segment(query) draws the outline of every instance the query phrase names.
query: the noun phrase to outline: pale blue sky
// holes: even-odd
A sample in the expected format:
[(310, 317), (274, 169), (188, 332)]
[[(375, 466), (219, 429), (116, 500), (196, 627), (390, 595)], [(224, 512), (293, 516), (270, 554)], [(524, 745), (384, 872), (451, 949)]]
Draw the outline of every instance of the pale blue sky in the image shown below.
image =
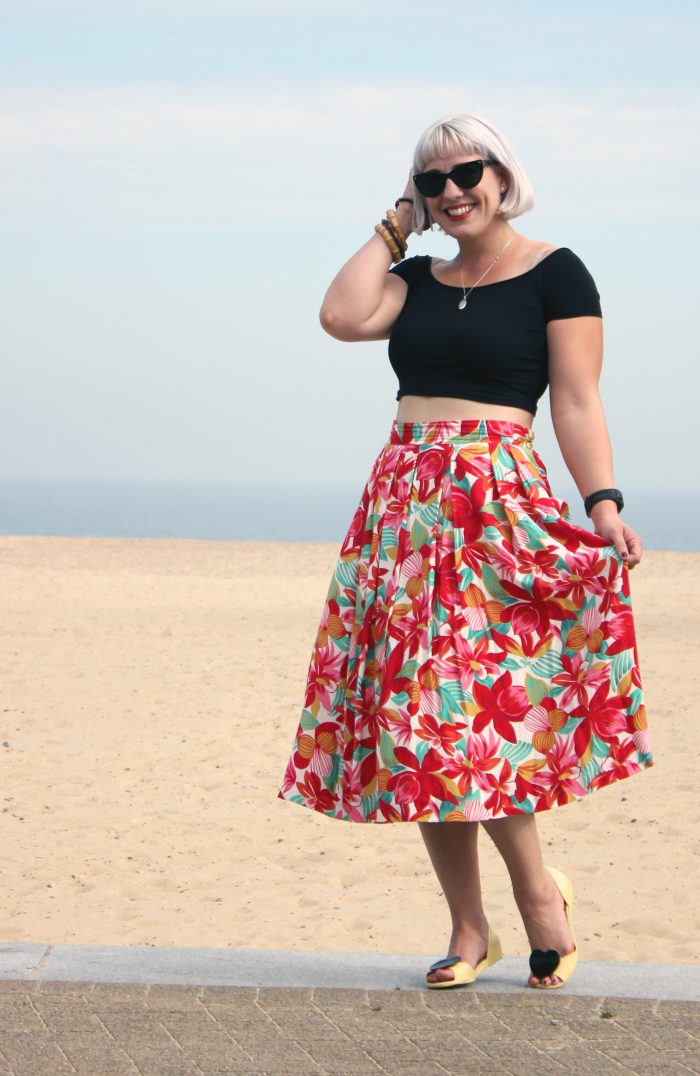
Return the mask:
[[(603, 296), (607, 344), (604, 392), (616, 450), (618, 484), (628, 488), (700, 486), (693, 472), (698, 380), (696, 297), (700, 14), (695, 3), (498, 4), (473, 10), (465, 4), (373, 3), (170, 1), (68, 3), (0, 2), (0, 225), (3, 237), (1, 327), (5, 372), (0, 408), (0, 477), (129, 477), (248, 481), (361, 481), (394, 416), (395, 381), (383, 344), (342, 345), (323, 335), (316, 314), (326, 284), (402, 189), (414, 144), (425, 125), (446, 111), (473, 110), (500, 125), (520, 155), (535, 185), (536, 209), (515, 224), (523, 233), (574, 248), (588, 264)], [(535, 427), (554, 481), (565, 481), (553, 444), (545, 399)], [(446, 253), (445, 238), (429, 234), (411, 243), (411, 253)], [(679, 462), (673, 470), (658, 448), (671, 441)]]

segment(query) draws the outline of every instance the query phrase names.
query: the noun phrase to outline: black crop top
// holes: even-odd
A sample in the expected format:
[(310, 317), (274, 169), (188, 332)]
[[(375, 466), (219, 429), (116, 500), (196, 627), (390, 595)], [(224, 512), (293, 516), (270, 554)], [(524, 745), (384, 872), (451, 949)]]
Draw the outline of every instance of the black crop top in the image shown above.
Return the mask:
[(409, 285), (406, 301), (389, 337), (389, 359), (399, 381), (398, 399), (405, 395), (456, 397), (523, 408), (533, 414), (548, 383), (547, 321), (582, 316), (602, 316), (599, 295), (592, 277), (580, 259), (568, 248), (557, 248), (530, 270), (515, 277), (474, 288), (466, 310), (457, 310), (462, 288), (441, 283), (431, 273), (431, 257), (419, 256), (402, 261), (391, 269)]

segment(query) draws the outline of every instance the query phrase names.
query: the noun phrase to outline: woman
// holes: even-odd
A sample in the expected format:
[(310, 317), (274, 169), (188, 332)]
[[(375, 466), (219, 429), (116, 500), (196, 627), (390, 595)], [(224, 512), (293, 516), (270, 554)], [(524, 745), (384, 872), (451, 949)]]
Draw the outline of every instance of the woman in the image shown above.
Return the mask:
[[(359, 822), (417, 821), (453, 918), (447, 958), (431, 966), (426, 985), (441, 989), (471, 982), (502, 955), (482, 906), (477, 849), (478, 824), (483, 824), (505, 861), (531, 946), (529, 986), (554, 989), (569, 979), (577, 961), (570, 880), (543, 864), (534, 815), (651, 766), (629, 596), (628, 571), (641, 560), (641, 540), (621, 519), (622, 496), (614, 486), (610, 443), (598, 388), (602, 356), (602, 321), (598, 294), (591, 276), (573, 252), (519, 235), (508, 222), (532, 206), (532, 192), (521, 166), (497, 129), (474, 116), (460, 115), (435, 123), (420, 137), (407, 189), (375, 233), (340, 270), (325, 296), (320, 320), (331, 336), (348, 341), (389, 339), (389, 357), (399, 380), (398, 411), (389, 441), (378, 457), (339, 556), (312, 656), (305, 706), (280, 796), (334, 817)], [(530, 432), (538, 402), (548, 383), (555, 434), (595, 529), (591, 532), (570, 522), (567, 506), (553, 496)], [(404, 258), (407, 236), (435, 224), (457, 242), (453, 259)]]

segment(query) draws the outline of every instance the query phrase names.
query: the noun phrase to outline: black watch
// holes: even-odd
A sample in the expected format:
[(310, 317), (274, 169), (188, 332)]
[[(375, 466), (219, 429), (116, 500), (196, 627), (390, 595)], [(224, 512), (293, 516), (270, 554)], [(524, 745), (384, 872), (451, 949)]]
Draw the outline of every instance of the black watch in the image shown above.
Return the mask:
[(587, 516), (590, 517), (592, 507), (599, 502), (605, 500), (612, 500), (617, 506), (618, 513), (622, 511), (624, 504), (622, 492), (618, 489), (610, 488), (612, 489), (602, 489), (589, 494), (584, 501), (584, 508)]

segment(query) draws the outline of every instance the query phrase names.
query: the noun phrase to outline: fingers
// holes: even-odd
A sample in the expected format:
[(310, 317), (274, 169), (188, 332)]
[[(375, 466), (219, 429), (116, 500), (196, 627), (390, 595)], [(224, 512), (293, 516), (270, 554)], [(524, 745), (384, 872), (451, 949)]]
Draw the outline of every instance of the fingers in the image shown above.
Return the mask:
[(615, 538), (614, 543), (616, 551), (622, 560), (626, 563), (630, 560), (630, 553), (626, 541), (622, 535)]
[(641, 540), (637, 534), (629, 528), (624, 528), (622, 533), (613, 537), (613, 543), (618, 554), (628, 568), (632, 569), (640, 562), (642, 553), (642, 545)]
[(615, 549), (619, 557), (628, 568), (632, 569), (640, 562), (642, 554), (642, 543), (639, 535), (627, 526), (610, 526), (602, 525), (596, 528), (596, 533), (607, 540)]
[(630, 569), (634, 567), (640, 562), (642, 554), (642, 545), (640, 537), (633, 531), (628, 529), (625, 535), (626, 547), (629, 554), (626, 563)]

